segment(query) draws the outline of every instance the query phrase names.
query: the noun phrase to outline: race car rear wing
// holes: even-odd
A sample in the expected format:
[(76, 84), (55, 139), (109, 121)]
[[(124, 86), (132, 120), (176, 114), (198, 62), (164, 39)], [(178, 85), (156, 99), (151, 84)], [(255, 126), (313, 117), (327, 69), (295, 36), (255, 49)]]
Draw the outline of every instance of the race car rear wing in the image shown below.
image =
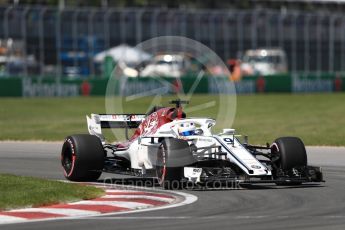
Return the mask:
[(100, 114), (97, 116), (96, 114), (92, 114), (94, 118), (98, 118), (100, 122), (101, 126), (101, 128), (137, 128), (145, 117), (147, 116), (143, 114)]
[(102, 128), (122, 128), (126, 129), (126, 137), (127, 135), (127, 131), (128, 129), (137, 128), (146, 116), (145, 114), (91, 114), (91, 117), (87, 116), (86, 115), (87, 120), (88, 130), (91, 135), (93, 135), (98, 136), (101, 140), (104, 143), (105, 139), (102, 133)]

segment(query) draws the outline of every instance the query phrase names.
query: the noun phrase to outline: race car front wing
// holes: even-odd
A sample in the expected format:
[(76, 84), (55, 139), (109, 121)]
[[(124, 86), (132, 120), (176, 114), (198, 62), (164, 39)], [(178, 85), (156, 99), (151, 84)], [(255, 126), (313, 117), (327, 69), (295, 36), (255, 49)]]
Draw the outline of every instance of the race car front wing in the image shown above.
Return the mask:
[(230, 168), (204, 167), (200, 168), (192, 167), (184, 167), (184, 182), (190, 182), (197, 183), (202, 185), (214, 183), (223, 183), (256, 184), (270, 184), (274, 183), (278, 185), (292, 185), (306, 183), (314, 183), (325, 182), (323, 178), (322, 167), (308, 166), (302, 169), (295, 169), (295, 171), (290, 174), (266, 176), (259, 176), (251, 177), (247, 175), (238, 175)]

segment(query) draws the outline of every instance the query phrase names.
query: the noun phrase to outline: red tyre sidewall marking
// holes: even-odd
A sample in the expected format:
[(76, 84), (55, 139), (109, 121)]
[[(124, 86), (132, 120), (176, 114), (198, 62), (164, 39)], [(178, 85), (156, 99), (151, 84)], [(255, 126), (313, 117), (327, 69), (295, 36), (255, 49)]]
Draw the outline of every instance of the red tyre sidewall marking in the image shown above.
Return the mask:
[(160, 145), (163, 147), (161, 147), (163, 151), (162, 150), (163, 156), (163, 165), (162, 174), (161, 178), (158, 178), (159, 183), (161, 186), (164, 182), (166, 173), (166, 157), (165, 150), (163, 146), (164, 145)]
[[(64, 167), (62, 167), (63, 169), (64, 174), (66, 177), (70, 177), (72, 174), (74, 169), (76, 157), (75, 152), (74, 145), (71, 139), (69, 138), (68, 138), (64, 141), (67, 142), (68, 142), (70, 146), (72, 153), (72, 166), (69, 173), (67, 173)], [(61, 158), (63, 158), (62, 155), (61, 153)]]

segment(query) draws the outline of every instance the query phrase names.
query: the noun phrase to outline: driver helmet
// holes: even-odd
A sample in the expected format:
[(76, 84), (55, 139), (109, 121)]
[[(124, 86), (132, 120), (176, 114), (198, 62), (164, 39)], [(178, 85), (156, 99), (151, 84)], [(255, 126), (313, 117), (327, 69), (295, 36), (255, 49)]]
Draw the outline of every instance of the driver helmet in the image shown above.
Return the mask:
[(179, 125), (178, 130), (180, 136), (186, 136), (195, 135), (195, 132), (196, 128), (194, 123), (192, 122), (190, 123), (183, 123)]

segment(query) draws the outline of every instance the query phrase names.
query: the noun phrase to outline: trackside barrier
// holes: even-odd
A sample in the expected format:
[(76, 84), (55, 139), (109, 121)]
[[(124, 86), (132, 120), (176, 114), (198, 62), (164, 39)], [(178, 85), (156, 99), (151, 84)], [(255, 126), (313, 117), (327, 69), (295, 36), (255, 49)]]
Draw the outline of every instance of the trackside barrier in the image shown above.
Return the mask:
[[(236, 93), (240, 94), (269, 93), (290, 93), (313, 92), (336, 92), (345, 91), (345, 76), (325, 73), (320, 75), (310, 75), (297, 74), (291, 75), (287, 74), (266, 76), (244, 76), (240, 82), (230, 82), (227, 77), (217, 77), (205, 76), (199, 79), (191, 75), (183, 77), (179, 79), (163, 77), (159, 78), (121, 78), (117, 85), (116, 94), (125, 96), (146, 93), (150, 94), (169, 93), (183, 93), (212, 94), (221, 93), (230, 94), (235, 93), (232, 89), (232, 84), (234, 84), (236, 89)], [(71, 80), (60, 78), (11, 77), (7, 78), (3, 77), (0, 80), (0, 97), (57, 97), (80, 96), (105, 96), (108, 79), (104, 78), (77, 79)]]
[(0, 96), (3, 97), (18, 97), (22, 96), (22, 79), (20, 78), (0, 78)]

